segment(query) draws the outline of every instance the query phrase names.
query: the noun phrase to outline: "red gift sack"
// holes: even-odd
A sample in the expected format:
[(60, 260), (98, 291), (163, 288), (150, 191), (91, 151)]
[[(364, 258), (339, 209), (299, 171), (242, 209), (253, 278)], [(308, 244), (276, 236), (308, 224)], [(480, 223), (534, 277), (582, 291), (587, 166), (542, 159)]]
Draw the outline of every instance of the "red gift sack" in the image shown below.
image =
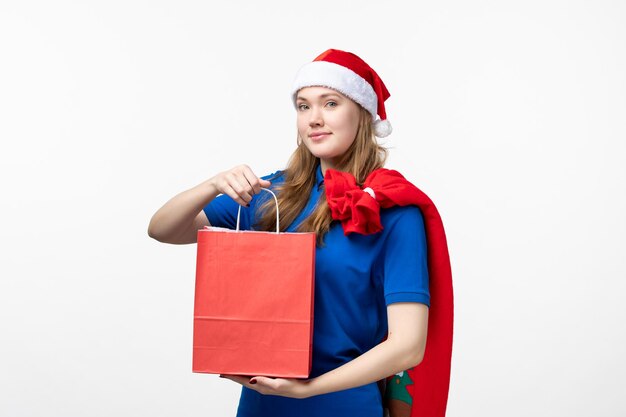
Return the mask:
[(193, 372), (298, 378), (308, 378), (311, 369), (313, 326), (315, 245), (315, 233), (279, 233), (278, 222), (276, 232), (239, 231), (239, 213), (236, 230), (211, 227), (199, 230), (197, 236), (197, 259), (194, 313), (193, 348)]

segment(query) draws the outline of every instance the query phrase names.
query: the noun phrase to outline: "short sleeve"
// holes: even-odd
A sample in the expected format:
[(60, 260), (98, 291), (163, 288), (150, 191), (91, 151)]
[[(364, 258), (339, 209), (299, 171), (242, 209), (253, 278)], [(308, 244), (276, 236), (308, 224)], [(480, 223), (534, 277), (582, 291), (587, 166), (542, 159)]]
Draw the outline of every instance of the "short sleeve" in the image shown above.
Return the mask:
[(425, 304), (430, 307), (429, 277), (428, 272), (426, 235), (423, 217), (419, 208), (415, 206), (398, 207), (397, 216), (388, 228), (383, 255), (383, 280), (385, 301), (386, 305), (399, 302), (417, 302)]
[[(238, 212), (240, 205), (227, 195), (221, 194), (214, 199), (203, 208), (209, 222), (212, 226), (221, 227), (232, 229), (236, 229), (236, 224)], [(241, 207), (240, 224), (240, 230), (251, 230), (253, 221), (257, 206), (263, 201), (263, 197), (258, 194), (253, 197), (249, 207)], [(279, 179), (283, 171), (278, 171), (260, 178), (270, 180), (274, 186), (275, 184), (274, 180)]]
[[(236, 229), (236, 222), (238, 210), (240, 205), (229, 196), (225, 194), (221, 194), (214, 199), (208, 204), (203, 209), (211, 226), (222, 227), (232, 229)], [(247, 213), (249, 209), (242, 207), (242, 216), (240, 228), (244, 230), (249, 229), (243, 224), (245, 223), (250, 224), (247, 220), (248, 216)]]

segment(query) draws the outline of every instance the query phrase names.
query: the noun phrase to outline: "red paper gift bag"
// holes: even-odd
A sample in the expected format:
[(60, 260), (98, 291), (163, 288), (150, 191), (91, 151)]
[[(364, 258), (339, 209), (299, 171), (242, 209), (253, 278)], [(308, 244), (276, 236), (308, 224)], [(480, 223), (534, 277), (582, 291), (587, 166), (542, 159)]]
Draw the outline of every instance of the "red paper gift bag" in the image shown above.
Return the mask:
[(198, 231), (196, 279), (194, 310), (193, 353), (193, 372), (298, 378), (308, 378), (311, 367), (313, 324), (315, 244), (315, 233), (286, 233), (230, 230), (221, 228), (209, 227)]

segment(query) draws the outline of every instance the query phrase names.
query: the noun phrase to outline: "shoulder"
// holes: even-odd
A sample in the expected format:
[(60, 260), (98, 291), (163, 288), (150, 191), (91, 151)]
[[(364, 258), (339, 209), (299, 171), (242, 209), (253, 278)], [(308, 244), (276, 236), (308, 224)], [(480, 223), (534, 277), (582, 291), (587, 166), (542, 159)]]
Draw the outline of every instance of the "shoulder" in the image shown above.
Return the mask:
[(384, 248), (385, 252), (394, 258), (398, 257), (413, 256), (416, 250), (420, 250), (426, 247), (426, 226), (423, 215), (419, 207), (412, 205), (406, 206), (396, 206), (381, 210), (381, 221), (383, 228), (380, 235), (381, 242)]
[[(275, 187), (284, 183), (285, 179), (285, 170), (279, 170), (272, 173), (260, 177), (264, 180), (270, 181), (271, 185), (269, 186), (269, 190), (276, 192)], [(262, 193), (257, 194), (252, 197), (251, 206), (256, 207), (263, 204), (267, 200), (272, 198), (268, 193), (260, 192)]]
[(390, 228), (405, 230), (414, 230), (413, 227), (423, 227), (424, 220), (422, 212), (418, 206), (412, 205), (405, 206), (396, 206), (385, 209), (381, 209), (381, 223), (383, 224), (384, 230)]
[(276, 184), (284, 182), (285, 178), (285, 171), (283, 170), (278, 170), (270, 174), (262, 176), (261, 179), (270, 181), (274, 186), (274, 182)]

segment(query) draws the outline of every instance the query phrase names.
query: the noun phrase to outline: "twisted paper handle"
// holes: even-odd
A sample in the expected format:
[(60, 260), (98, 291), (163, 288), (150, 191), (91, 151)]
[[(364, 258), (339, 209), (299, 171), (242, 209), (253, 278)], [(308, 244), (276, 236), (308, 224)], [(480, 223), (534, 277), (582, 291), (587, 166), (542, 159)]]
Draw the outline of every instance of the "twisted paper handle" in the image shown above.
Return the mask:
[[(273, 197), (275, 201), (276, 205), (276, 232), (274, 233), (279, 233), (279, 208), (277, 198), (275, 194), (275, 193), (270, 190), (265, 188), (260, 189), (269, 192)], [(236, 231), (239, 231), (240, 223), (240, 214), (242, 206), (240, 205), (238, 209), (237, 219), (236, 226)]]

